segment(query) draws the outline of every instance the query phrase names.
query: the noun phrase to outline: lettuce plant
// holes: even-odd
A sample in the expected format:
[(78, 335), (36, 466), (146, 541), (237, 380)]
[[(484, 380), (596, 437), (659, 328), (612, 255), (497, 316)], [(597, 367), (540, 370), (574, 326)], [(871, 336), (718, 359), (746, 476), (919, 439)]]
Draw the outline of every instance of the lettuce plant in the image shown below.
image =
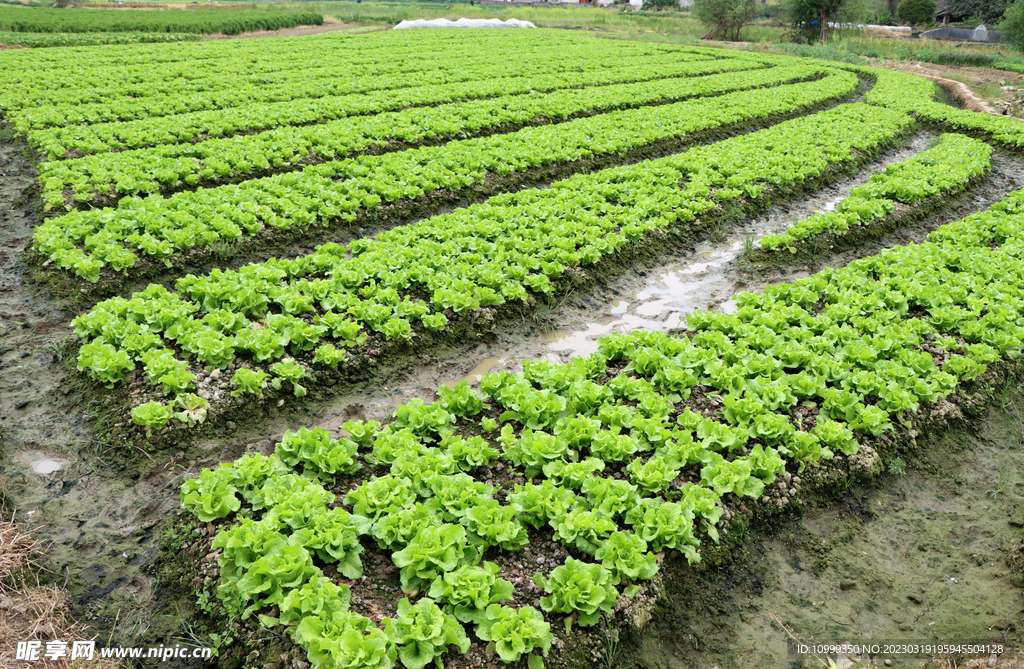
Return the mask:
[(680, 551), (687, 559), (690, 564), (698, 562), (700, 558), (696, 551), (699, 541), (694, 537), (693, 528), (695, 514), (693, 510), (684, 504), (646, 498), (626, 516), (626, 523), (632, 526), (635, 533), (650, 545), (656, 553), (666, 549), (674, 549)]
[(639, 451), (646, 450), (637, 438), (629, 434), (618, 434), (619, 426), (613, 426), (611, 430), (602, 431), (593, 438), (590, 447), (590, 451), (593, 456), (606, 462), (624, 462)]
[(301, 586), (287, 592), (279, 605), (279, 615), (277, 619), (264, 615), (259, 616), (261, 623), (270, 628), (276, 624), (287, 625), (298, 624), (303, 618), (312, 617), (332, 619), (348, 611), (351, 595), (349, 588), (343, 584), (339, 586), (323, 575), (311, 579)]
[(627, 465), (626, 470), (632, 482), (643, 492), (649, 494), (655, 494), (666, 491), (674, 480), (679, 476), (680, 468), (670, 466), (669, 461), (661, 455), (655, 455), (645, 462), (640, 458), (636, 458)]
[(330, 476), (338, 474), (353, 474), (361, 470), (361, 465), (355, 458), (358, 448), (356, 442), (346, 439), (332, 439), (326, 429), (318, 427), (310, 429), (301, 426), (297, 432), (286, 431), (283, 436), (281, 442), (277, 444), (275, 451), (282, 461), (294, 467), (301, 463), (306, 470), (319, 474)]
[(262, 398), (263, 392), (267, 387), (266, 379), (270, 376), (265, 372), (241, 367), (233, 375), (230, 382), (234, 389), (231, 394), (236, 397), (246, 394), (250, 394)]
[(701, 469), (701, 484), (711, 488), (720, 496), (728, 493), (732, 493), (738, 496), (745, 496), (757, 499), (764, 489), (764, 482), (752, 473), (752, 467), (748, 461), (741, 459), (730, 461), (725, 460), (719, 456)]
[(418, 454), (425, 452), (427, 447), (420, 438), (410, 429), (395, 430), (390, 425), (380, 430), (373, 442), (372, 452), (366, 456), (367, 462), (380, 465), (391, 465), (398, 456), (404, 453)]
[(293, 394), (297, 397), (301, 397), (305, 396), (307, 392), (304, 386), (299, 383), (299, 381), (309, 376), (308, 372), (292, 358), (287, 358), (271, 365), (269, 369), (274, 375), (271, 385), (276, 390), (282, 390), (282, 382), (286, 381), (292, 384)]
[(238, 524), (217, 533), (212, 543), (213, 549), (224, 549), (218, 561), (221, 571), (221, 593), (223, 599), (229, 599), (233, 584), (245, 574), (246, 570), (262, 556), (268, 554), (274, 546), (286, 543), (287, 539), (279, 530), (278, 524), (272, 522), (258, 521), (243, 517)]
[(462, 471), (468, 472), (487, 465), (499, 456), (499, 452), (495, 449), (481, 436), (474, 436), (467, 439), (457, 435), (453, 435), (444, 439), (441, 444), (446, 450), (448, 454)]
[(567, 462), (559, 460), (550, 462), (544, 466), (544, 475), (561, 486), (577, 490), (581, 488), (586, 480), (592, 478), (595, 473), (604, 470), (605, 464), (602, 460), (591, 457), (579, 462)]
[(462, 522), (468, 510), (487, 500), (491, 499), (494, 490), (493, 486), (479, 482), (465, 474), (459, 473), (451, 475), (436, 475), (428, 480), (428, 487), (433, 496), (431, 502), (437, 505), (438, 511), (447, 522)]
[(382, 515), (372, 526), (369, 532), (382, 550), (397, 550), (405, 547), (420, 530), (429, 525), (438, 527), (444, 523), (439, 514), (432, 507), (437, 505), (428, 505), (418, 502), (411, 507)]
[(335, 500), (335, 496), (318, 483), (289, 471), (278, 473), (277, 465), (272, 461), (281, 462), (277, 457), (267, 458), (272, 462), (261, 461), (259, 467), (253, 462), (253, 469), (266, 476), (265, 480), (258, 486), (243, 485), (243, 496), (255, 511), (263, 509), (271, 509), (280, 504), (292, 505), (298, 503), (311, 505), (311, 513), (315, 504), (325, 506)]
[(443, 385), (438, 387), (439, 404), (445, 411), (462, 418), (468, 418), (478, 415), (485, 407), (484, 401), (472, 390), (467, 382), (463, 380), (453, 386)]
[[(320, 575), (320, 570), (314, 565), (308, 552), (299, 545), (284, 543), (277, 543), (264, 555), (255, 560), (245, 571), (243, 576), (231, 584), (227, 591), (229, 598), (234, 597), (242, 604), (250, 602), (249, 606), (242, 611), (242, 618), (247, 617), (255, 610), (280, 604), (287, 592)], [(225, 589), (222, 585), (222, 595)]]
[(610, 478), (592, 477), (583, 482), (582, 491), (591, 507), (594, 513), (613, 519), (623, 515), (637, 504), (639, 497), (636, 487), (625, 481)]
[(526, 384), (514, 384), (502, 390), (498, 399), (507, 409), (501, 416), (501, 421), (515, 420), (531, 430), (543, 430), (553, 425), (565, 409), (567, 403), (564, 398), (548, 389), (537, 390)]
[(599, 546), (594, 556), (600, 563), (614, 575), (614, 584), (618, 585), (619, 581), (623, 579), (635, 580), (652, 578), (659, 568), (657, 557), (652, 553), (648, 552), (647, 542), (633, 532), (614, 532)]
[(566, 545), (574, 545), (578, 550), (593, 555), (603, 540), (617, 529), (616, 524), (608, 518), (588, 510), (578, 509), (569, 511), (563, 515), (554, 518), (549, 522), (555, 531), (554, 538)]
[(496, 576), (501, 569), (494, 562), (484, 562), (479, 566), (466, 565), (438, 576), (432, 583), (428, 593), (429, 597), (446, 603), (446, 611), (463, 623), (481, 624), (485, 616), (485, 611), (489, 606), (514, 597), (514, 590), (511, 583)]
[[(263, 503), (268, 509), (265, 520), (277, 522), (294, 530), (300, 530), (310, 524), (315, 517), (324, 513), (328, 504), (335, 500), (335, 496), (320, 485), (294, 474), (288, 474), (268, 481), (262, 488)], [(361, 528), (368, 523), (360, 516), (352, 516), (353, 522)]]
[(515, 485), (514, 490), (508, 497), (509, 504), (516, 512), (521, 521), (529, 524), (538, 529), (547, 524), (552, 519), (564, 515), (580, 500), (573, 491), (558, 486), (546, 479), (539, 484), (528, 482), (525, 486)]
[(166, 426), (173, 414), (172, 410), (161, 402), (151, 401), (135, 407), (131, 410), (131, 418), (134, 423), (143, 427), (146, 429), (147, 436), (154, 430), (159, 430)]
[(309, 616), (302, 619), (296, 629), (295, 636), (296, 642), (306, 650), (312, 669), (392, 669), (397, 659), (397, 649), (386, 633), (370, 623), (369, 619), (352, 613), (343, 613), (329, 617), (321, 616)]
[(353, 513), (375, 521), (385, 514), (389, 514), (410, 506), (415, 499), (412, 482), (406, 478), (398, 478), (389, 475), (369, 479), (348, 493), (345, 498), (345, 503), (353, 507)]
[(554, 569), (549, 579), (537, 573), (532, 581), (550, 595), (541, 597), (540, 604), (544, 611), (570, 614), (565, 621), (566, 633), (570, 631), (574, 615), (580, 626), (591, 626), (597, 623), (602, 613), (611, 611), (618, 599), (618, 592), (614, 584), (615, 579), (611, 571), (601, 565), (586, 563), (568, 556), (564, 564)]
[(78, 371), (89, 370), (90, 376), (105, 384), (107, 388), (112, 388), (123, 379), (125, 372), (133, 370), (135, 366), (130, 355), (101, 340), (95, 340), (83, 345), (80, 350), (78, 360)]
[(439, 574), (454, 570), (461, 565), (476, 564), (479, 559), (479, 554), (475, 548), (467, 547), (465, 530), (461, 525), (444, 524), (440, 526), (426, 526), (415, 536), (403, 550), (393, 553), (392, 560), (400, 569), (401, 588), (407, 593), (421, 589), (424, 584), (436, 578)]
[(229, 465), (222, 465), (216, 470), (204, 469), (198, 478), (186, 480), (180, 489), (181, 505), (203, 522), (209, 522), (227, 516), (241, 509), (241, 502), (237, 496), (238, 490), (234, 484), (234, 468)]
[(365, 519), (352, 515), (340, 508), (331, 508), (312, 516), (307, 524), (293, 532), (288, 542), (303, 546), (321, 560), (328, 563), (336, 563), (338, 571), (348, 579), (356, 579), (363, 575), (363, 569), (359, 555), (364, 551), (359, 539), (360, 532), (366, 527)]
[(506, 425), (502, 430), (502, 440), (505, 445), (505, 457), (515, 464), (525, 468), (525, 475), (528, 479), (536, 477), (547, 463), (573, 457), (576, 453), (570, 452), (568, 443), (556, 436), (544, 432), (525, 429), (517, 440), (512, 437), (512, 429), (510, 425)]
[(456, 417), (444, 409), (440, 403), (425, 404), (422, 399), (414, 398), (397, 409), (394, 414), (393, 427), (398, 430), (407, 429), (420, 437), (433, 440), (437, 434), (448, 431), (451, 424), (455, 422)]
[(398, 657), (407, 669), (421, 669), (432, 662), (437, 669), (444, 669), (441, 657), (450, 645), (456, 646), (463, 654), (469, 649), (470, 641), (460, 623), (438, 607), (434, 600), (424, 597), (413, 606), (407, 598), (399, 601), (396, 618), (386, 619), (384, 631), (397, 648)]
[(205, 421), (210, 404), (207, 400), (191, 393), (176, 396), (173, 406), (181, 410), (174, 414), (182, 423), (186, 423), (190, 427)]
[(840, 452), (848, 456), (856, 454), (859, 449), (859, 445), (855, 439), (852, 431), (846, 425), (823, 416), (819, 416), (815, 427), (811, 430), (811, 434), (817, 437), (824, 447), (834, 452)]
[(362, 448), (368, 448), (372, 442), (374, 435), (380, 426), (378, 422), (373, 420), (365, 422), (358, 420), (346, 421), (341, 428), (349, 434), (349, 438), (358, 444)]
[(476, 627), (476, 633), (479, 638), (488, 642), (488, 648), (493, 649), (504, 663), (518, 662), (523, 655), (528, 655), (528, 669), (544, 669), (542, 657), (531, 652), (537, 648), (546, 655), (550, 648), (553, 638), (550, 627), (540, 612), (529, 605), (516, 609), (494, 603), (487, 607), (484, 618)]
[(447, 452), (434, 448), (425, 448), (421, 453), (403, 453), (398, 455), (391, 464), (390, 473), (394, 476), (412, 481), (414, 490), (420, 497), (429, 497), (431, 493), (428, 481), (438, 475), (448, 475), (454, 473), (457, 469), (455, 461)]
[(719, 534), (715, 526), (723, 515), (723, 508), (718, 505), (720, 498), (713, 490), (694, 484), (688, 484), (683, 486), (679, 504), (685, 508), (692, 509), (702, 528), (716, 544), (719, 539)]
[(463, 519), (463, 523), (469, 532), (469, 540), (473, 543), (479, 543), (485, 548), (491, 546), (497, 546), (506, 551), (515, 551), (525, 546), (529, 542), (526, 530), (515, 516), (517, 511), (512, 507), (499, 504), (497, 500), (489, 499), (482, 501), (467, 511)]

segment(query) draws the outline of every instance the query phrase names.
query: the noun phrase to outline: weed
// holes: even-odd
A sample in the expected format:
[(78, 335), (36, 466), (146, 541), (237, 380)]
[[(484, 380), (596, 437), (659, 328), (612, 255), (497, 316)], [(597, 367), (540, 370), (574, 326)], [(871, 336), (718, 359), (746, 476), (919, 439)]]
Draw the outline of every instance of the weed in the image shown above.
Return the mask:
[(613, 633), (608, 624), (607, 616), (603, 616), (605, 640), (605, 652), (602, 658), (601, 666), (605, 669), (632, 669), (634, 663), (625, 664), (620, 662), (619, 656), (621, 651), (617, 630)]
[(221, 260), (231, 259), (236, 254), (237, 249), (235, 244), (229, 241), (223, 240), (219, 240), (208, 244), (207, 247), (210, 253), (215, 257)]
[(905, 471), (906, 464), (900, 455), (888, 461), (888, 471), (891, 475), (900, 476), (904, 476), (906, 472)]
[(744, 238), (743, 245), (743, 251), (748, 254), (753, 252), (755, 248), (753, 237), (748, 235)]
[(986, 496), (990, 496), (993, 500), (997, 500), (999, 494), (1003, 492), (1007, 481), (1006, 480), (1007, 466), (1004, 464), (1000, 471), (998, 482), (995, 488), (985, 492)]

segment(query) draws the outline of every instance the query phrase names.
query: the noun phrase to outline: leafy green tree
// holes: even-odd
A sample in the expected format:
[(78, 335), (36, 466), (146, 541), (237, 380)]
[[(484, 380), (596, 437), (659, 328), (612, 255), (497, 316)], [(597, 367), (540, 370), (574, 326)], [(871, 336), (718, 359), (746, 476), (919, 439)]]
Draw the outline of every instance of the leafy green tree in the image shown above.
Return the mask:
[(934, 21), (936, 6), (935, 0), (901, 0), (897, 8), (897, 17), (900, 21), (904, 21), (913, 26), (925, 25)]
[(755, 0), (695, 0), (692, 11), (695, 17), (710, 29), (701, 38), (710, 39), (722, 38), (727, 40), (738, 41), (742, 27), (752, 21), (758, 15), (758, 6)]
[(1018, 3), (1014, 3), (1010, 0), (948, 0), (946, 6), (955, 18), (962, 19), (976, 20), (985, 23), (996, 23), (1003, 17), (1008, 9)]
[(1009, 40), (1017, 50), (1024, 51), (1024, 0), (1015, 2), (1008, 7), (1002, 20), (999, 25), (999, 30), (1002, 36)]
[(824, 43), (828, 41), (831, 29), (830, 24), (839, 23), (853, 19), (851, 9), (859, 13), (863, 8), (861, 3), (856, 3), (849, 0), (785, 0), (784, 6), (788, 17), (792, 24), (795, 33), (809, 43), (817, 41)]

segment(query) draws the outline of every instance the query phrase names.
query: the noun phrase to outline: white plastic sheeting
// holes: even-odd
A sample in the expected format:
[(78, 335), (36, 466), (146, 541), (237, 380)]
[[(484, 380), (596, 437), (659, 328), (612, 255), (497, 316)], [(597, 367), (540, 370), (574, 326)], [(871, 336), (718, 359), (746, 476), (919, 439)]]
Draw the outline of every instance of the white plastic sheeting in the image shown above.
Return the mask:
[(394, 27), (394, 29), (427, 28), (537, 28), (532, 22), (510, 19), (504, 21), (495, 18), (489, 19), (476, 19), (460, 18), (456, 21), (441, 18), (429, 20), (422, 19), (409, 21), (403, 21)]

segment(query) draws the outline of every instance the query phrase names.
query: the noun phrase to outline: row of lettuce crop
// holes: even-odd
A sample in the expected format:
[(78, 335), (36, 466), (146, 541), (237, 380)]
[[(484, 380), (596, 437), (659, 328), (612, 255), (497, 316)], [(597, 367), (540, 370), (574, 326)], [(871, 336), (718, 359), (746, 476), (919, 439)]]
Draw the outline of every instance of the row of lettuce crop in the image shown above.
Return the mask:
[(919, 204), (932, 198), (945, 198), (955, 194), (989, 171), (991, 164), (992, 147), (980, 140), (957, 134), (943, 134), (935, 146), (908, 159), (887, 167), (883, 172), (873, 175), (867, 184), (856, 188), (831, 211), (816, 214), (795, 224), (782, 234), (765, 236), (760, 242), (761, 248), (768, 250), (788, 250), (793, 253), (806, 244), (806, 240), (826, 236), (838, 238), (861, 227), (878, 223), (885, 220), (895, 211), (897, 203), (912, 205)]
[(1014, 118), (974, 112), (954, 107), (935, 101), (938, 86), (930, 80), (902, 72), (886, 70), (871, 70), (846, 66), (853, 70), (869, 71), (877, 76), (877, 83), (865, 97), (867, 102), (911, 113), (923, 121), (956, 131), (977, 133), (1014, 151), (1024, 147), (1024, 124)]
[[(453, 649), (465, 653), (474, 639), (495, 649), (501, 660), (539, 666), (552, 641), (551, 621), (591, 626), (659, 571), (658, 553), (671, 549), (698, 563), (702, 542), (717, 542), (722, 515), (744, 498), (757, 499), (780, 475), (797, 475), (825, 460), (855, 456), (863, 442), (944, 398), (996, 361), (1019, 358), (1024, 341), (1024, 191), (1018, 191), (984, 212), (939, 228), (923, 244), (897, 248), (798, 281), (736, 296), (737, 313), (697, 312), (688, 315), (685, 337), (646, 332), (602, 338), (596, 354), (564, 364), (524, 361), (522, 373), (485, 374), (478, 394), (464, 383), (439, 389), (436, 403), (414, 400), (396, 411), (387, 424), (347, 422), (339, 439), (320, 428), (286, 433), (272, 457), (246, 456), (187, 481), (181, 488), (182, 506), (203, 522), (234, 517), (213, 539), (222, 573), (217, 596), (238, 616), (258, 614), (263, 625), (286, 627), (317, 669), (332, 667), (444, 666), (440, 657)], [(326, 577), (317, 564), (333, 564), (345, 580), (364, 574), (360, 556), (370, 540), (392, 558), (406, 594), (394, 616), (375, 621), (349, 610), (349, 588)], [(528, 529), (569, 548), (569, 557), (549, 571), (541, 565), (532, 582), (544, 591), (539, 608), (505, 605), (519, 594), (491, 558), (521, 550), (532, 541)], [(497, 488), (480, 480), (493, 462), (504, 462), (524, 484)], [(352, 475), (371, 466), (370, 477), (332, 491), (336, 477)]]
[[(544, 189), (497, 196), (486, 202), (342, 246), (328, 243), (313, 253), (290, 260), (275, 260), (201, 277), (189, 275), (177, 281), (175, 294), (156, 284), (129, 299), (111, 298), (74, 320), (75, 333), (82, 341), (78, 368), (113, 387), (141, 364), (155, 394), (161, 392), (174, 398), (169, 406), (155, 400), (133, 410), (133, 420), (149, 429), (163, 428), (172, 417), (172, 408), (207, 407), (210, 399), (228, 402), (228, 395), (262, 395), (268, 383), (303, 396), (311, 368), (334, 368), (349, 356), (344, 349), (365, 344), (368, 336), (401, 342), (427, 330), (444, 331), (451, 318), (488, 306), (530, 301), (531, 295), (548, 293), (567, 273), (592, 264), (660, 228), (689, 225), (700, 216), (733, 199), (766, 197), (798, 187), (854, 160), (853, 150), (869, 153), (896, 141), (914, 125), (911, 117), (881, 108), (855, 103), (655, 161), (569, 178)], [(227, 369), (216, 397), (194, 395), (195, 373), (205, 366)], [(187, 412), (177, 419), (193, 423)]]
[(440, 189), (457, 192), (486, 182), (490, 178), (524, 172), (544, 166), (624, 153), (660, 142), (681, 140), (690, 134), (803, 110), (852, 94), (859, 83), (856, 75), (837, 71), (816, 81), (775, 87), (769, 97), (758, 91), (745, 91), (649, 108), (622, 110), (548, 126), (530, 127), (513, 133), (459, 141), (378, 156), (366, 156), (309, 167), (304, 170), (211, 189), (178, 193), (170, 197), (124, 198), (116, 209), (71, 212), (38, 225), (34, 235), (34, 249), (57, 265), (96, 283), (104, 266), (120, 272), (136, 265), (139, 253), (159, 261), (220, 240), (233, 241), (257, 235), (265, 228), (306, 229), (313, 225), (355, 220), (359, 212), (373, 212), (385, 203), (422, 198)]
[[(240, 42), (220, 42), (212, 44), (168, 46), (157, 54), (145, 45), (138, 50), (157, 61), (152, 63), (135, 57), (136, 50), (117, 48), (102, 52), (118, 54), (120, 62), (104, 62), (102, 55), (76, 50), (18, 52), (0, 59), (0, 69), (6, 80), (0, 95), (0, 107), (10, 112), (51, 105), (61, 110), (79, 104), (106, 104), (127, 98), (143, 99), (161, 95), (179, 99), (199, 95), (199, 109), (204, 108), (206, 94), (223, 94), (266, 87), (288, 91), (293, 80), (316, 80), (335, 94), (354, 91), (331, 79), (354, 79), (357, 84), (369, 76), (381, 76), (385, 87), (388, 79), (407, 73), (446, 73), (454, 81), (487, 69), (499, 77), (504, 73), (606, 69), (621, 66), (620, 58), (656, 58), (685, 49), (680, 58), (720, 57), (686, 47), (659, 45), (638, 45), (621, 42), (603, 44), (571, 35), (558, 35), (558, 49), (552, 47), (552, 34), (540, 32), (514, 40), (495, 35), (473, 37), (436, 34), (414, 38), (399, 36), (347, 36), (337, 33), (298, 39), (289, 38), (259, 43), (259, 50)], [(178, 51), (178, 57), (160, 63), (159, 54)], [(534, 53), (535, 59), (519, 59), (524, 51)], [(489, 52), (488, 59), (479, 58), (482, 48)], [(446, 53), (442, 60), (433, 56), (439, 51)], [(774, 62), (757, 56), (758, 61)]]
[[(556, 90), (547, 94), (528, 93), (384, 113), (374, 107), (408, 107), (393, 90), (379, 96), (359, 96), (356, 104), (369, 106), (358, 111), (368, 115), (294, 128), (291, 123), (322, 118), (320, 109), (307, 113), (304, 105), (288, 104), (287, 121), (275, 122), (275, 116), (261, 116), (257, 109), (251, 113), (273, 130), (251, 135), (233, 135), (233, 127), (221, 127), (216, 134), (227, 137), (195, 143), (189, 142), (41, 164), (39, 180), (48, 207), (64, 201), (64, 190), (71, 190), (76, 198), (108, 196), (132, 195), (216, 184), (220, 180), (244, 181), (265, 170), (285, 171), (371, 149), (387, 147), (389, 142), (416, 143), (504, 129), (544, 121), (555, 122), (578, 116), (778, 85), (825, 75), (823, 69), (812, 64), (714, 75), (661, 79), (636, 83)], [(746, 61), (714, 61), (711, 67), (688, 68), (705, 72), (749, 67)], [(186, 133), (188, 127), (176, 125), (180, 117), (167, 117), (167, 126), (153, 136), (166, 136), (169, 128)], [(448, 96), (444, 89), (432, 87), (431, 98)], [(218, 121), (231, 125), (231, 116), (221, 112)], [(422, 89), (405, 89), (417, 98)], [(349, 117), (351, 109), (338, 115)]]
[(19, 46), (34, 48), (134, 44), (144, 44), (195, 41), (202, 39), (202, 35), (191, 33), (116, 32), (112, 33), (38, 33), (0, 32), (0, 45)]
[[(150, 123), (106, 126), (93, 130), (108, 146), (90, 151), (71, 145), (63, 149), (91, 153), (122, 149), (131, 145), (116, 138), (123, 135), (137, 141), (135, 136), (159, 128), (160, 118), (172, 117), (182, 124), (181, 132), (192, 129), (191, 139), (206, 134), (223, 134), (225, 127), (249, 132), (272, 126), (260, 125), (256, 118), (247, 120), (256, 126), (244, 125), (242, 118), (235, 118), (232, 125), (216, 125), (217, 110), (249, 109), (274, 117), (279, 123), (300, 124), (417, 106), (530, 92), (546, 92), (562, 88), (644, 81), (758, 67), (759, 63), (747, 59), (709, 58), (692, 54), (666, 54), (645, 58), (642, 63), (580, 71), (580, 63), (593, 54), (582, 54), (553, 68), (541, 68), (532, 60), (509, 68), (465, 56), (436, 69), (424, 70), (422, 64), (391, 65), (391, 60), (380, 64), (388, 69), (355, 77), (348, 76), (352, 63), (321, 68), (273, 81), (198, 94), (168, 94), (139, 97), (113, 97), (99, 103), (36, 106), (10, 114), (15, 128), (38, 140), (41, 147), (52, 145), (59, 151), (61, 138), (69, 144), (70, 131), (60, 132), (59, 128), (86, 124), (93, 125), (146, 120)], [(48, 133), (33, 132), (47, 128), (58, 128)], [(282, 115), (292, 105), (293, 116)], [(163, 141), (155, 136), (149, 143)]]

